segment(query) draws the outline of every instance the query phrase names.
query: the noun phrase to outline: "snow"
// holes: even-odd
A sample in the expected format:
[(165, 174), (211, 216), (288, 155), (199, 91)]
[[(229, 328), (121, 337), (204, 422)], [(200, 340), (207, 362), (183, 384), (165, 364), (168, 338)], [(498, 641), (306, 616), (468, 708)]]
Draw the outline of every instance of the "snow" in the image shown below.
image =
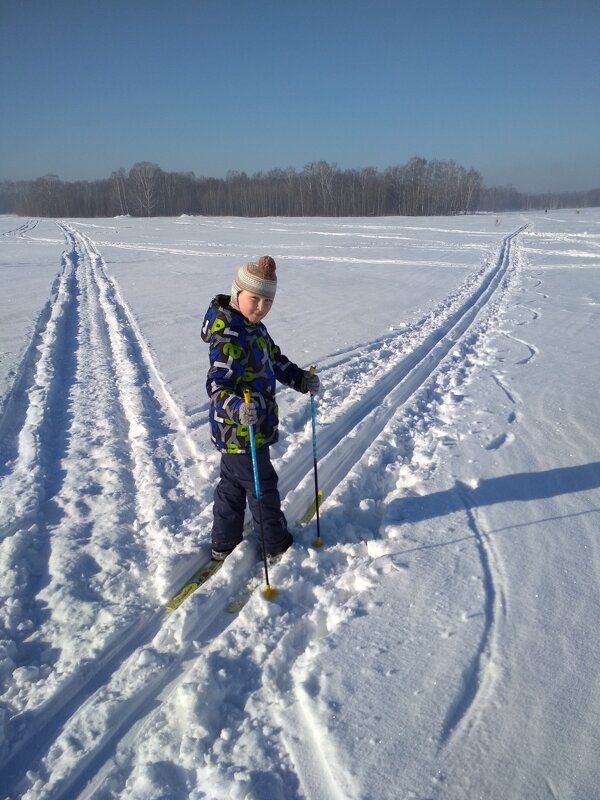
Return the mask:
[[(292, 219), (182, 218), (173, 219), (37, 220), (0, 216), (0, 797), (53, 798), (395, 800), (400, 797), (451, 800), (598, 797), (600, 556), (597, 533), (600, 492), (597, 331), (600, 314), (600, 209), (446, 218)], [(278, 295), (266, 323), (283, 352), (303, 366), (317, 363), (322, 385), (316, 409), (323, 549), (315, 550), (316, 521), (294, 526), (296, 544), (270, 573), (279, 595), (270, 603), (257, 590), (237, 616), (225, 608), (256, 568), (256, 542), (251, 534), (211, 580), (169, 615), (162, 605), (209, 554), (212, 493), (219, 459), (209, 442), (205, 388), (207, 353), (198, 331), (212, 295), (227, 291), (239, 263), (266, 253), (278, 263)], [(309, 399), (280, 387), (281, 440), (272, 451), (288, 519), (295, 524), (315, 497)]]

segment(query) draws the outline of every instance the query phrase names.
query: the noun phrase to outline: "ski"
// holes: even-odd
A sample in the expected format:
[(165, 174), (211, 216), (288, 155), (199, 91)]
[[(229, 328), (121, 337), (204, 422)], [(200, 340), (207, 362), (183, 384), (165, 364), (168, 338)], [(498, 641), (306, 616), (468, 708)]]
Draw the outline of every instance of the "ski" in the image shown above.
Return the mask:
[(241, 611), (249, 600), (255, 589), (260, 585), (262, 574), (254, 574), (250, 579), (238, 592), (227, 605), (227, 612), (231, 614), (236, 614)]
[[(232, 599), (227, 606), (227, 612), (234, 614), (239, 613), (245, 606), (256, 589), (260, 586), (263, 581), (264, 575), (262, 561), (251, 577), (247, 580), (245, 584)], [(320, 509), (323, 499), (323, 492), (319, 489), (315, 498), (308, 507), (305, 512), (298, 520), (296, 526), (302, 526), (308, 523), (317, 512), (317, 503)], [(269, 567), (278, 563), (281, 559), (283, 554), (267, 558)], [(273, 592), (277, 593), (276, 588)]]
[[(227, 612), (233, 614), (239, 613), (245, 606), (256, 589), (263, 583), (264, 579), (263, 565), (261, 561), (257, 566), (254, 573), (237, 593), (230, 601), (227, 606)], [(268, 558), (268, 566), (270, 567), (277, 564), (283, 556), (282, 554)]]
[[(256, 589), (260, 586), (264, 578), (262, 561), (257, 567), (253, 575), (247, 580), (245, 584), (231, 600), (227, 606), (227, 612), (234, 614), (239, 613), (245, 606)], [(316, 497), (308, 507), (305, 512), (298, 520), (296, 526), (302, 526), (308, 523), (316, 513), (317, 503), (320, 509), (323, 499), (323, 492), (319, 489)], [(268, 566), (276, 565), (281, 559), (284, 554), (279, 555), (268, 558)]]
[[(316, 497), (308, 507), (305, 513), (299, 519), (297, 524), (303, 525), (309, 522), (316, 513), (317, 507), (317, 500)], [(318, 503), (320, 509), (323, 499), (323, 495), (322, 490), (319, 489), (318, 494)]]
[[(223, 564), (223, 560), (218, 561), (211, 558), (198, 568), (165, 605), (166, 610), (170, 612), (175, 610), (192, 594), (215, 574)], [(227, 605), (227, 611), (233, 614), (238, 613), (246, 604), (254, 591), (262, 583), (262, 563), (261, 568), (254, 573)], [(313, 500), (296, 524), (303, 525), (309, 522), (316, 512), (316, 500)], [(319, 508), (322, 502), (322, 493), (319, 489), (318, 496)], [(280, 557), (276, 557), (268, 563), (276, 564)]]
[(216, 560), (211, 558), (199, 567), (190, 578), (165, 605), (167, 611), (174, 611), (193, 593), (211, 577), (216, 573), (223, 564), (223, 560)]

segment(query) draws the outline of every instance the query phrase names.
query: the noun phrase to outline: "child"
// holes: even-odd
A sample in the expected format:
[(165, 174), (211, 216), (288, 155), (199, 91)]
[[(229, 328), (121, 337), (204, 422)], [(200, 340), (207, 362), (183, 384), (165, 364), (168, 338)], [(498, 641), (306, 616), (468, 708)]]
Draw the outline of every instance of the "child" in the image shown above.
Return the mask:
[[(293, 542), (281, 509), (277, 475), (271, 463), (269, 448), (278, 438), (278, 411), (275, 399), (276, 380), (300, 392), (316, 394), (319, 389), (319, 378), (302, 369), (287, 359), (273, 341), (262, 321), (272, 307), (277, 285), (275, 261), (269, 256), (263, 256), (255, 263), (244, 264), (237, 272), (231, 288), (231, 296), (217, 295), (213, 300), (204, 319), (201, 338), (210, 345), (210, 366), (206, 384), (210, 402), (211, 439), (221, 454), (220, 479), (214, 494), (212, 557), (222, 561), (242, 540), (246, 498), (249, 503), (256, 532), (260, 534), (260, 521), (254, 490), (254, 480), (248, 425), (254, 425), (265, 550), (268, 556), (283, 553)], [(251, 402), (244, 402), (244, 389), (251, 392)]]

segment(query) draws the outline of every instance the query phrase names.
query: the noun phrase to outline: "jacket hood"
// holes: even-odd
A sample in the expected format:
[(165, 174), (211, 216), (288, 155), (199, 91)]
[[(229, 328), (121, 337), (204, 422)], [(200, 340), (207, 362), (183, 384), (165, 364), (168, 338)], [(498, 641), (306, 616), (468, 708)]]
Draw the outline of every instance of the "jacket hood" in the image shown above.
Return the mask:
[(242, 313), (229, 306), (230, 296), (221, 294), (215, 296), (211, 302), (205, 315), (202, 327), (201, 337), (204, 342), (209, 342), (215, 329), (214, 325), (216, 321), (223, 323), (222, 328), (235, 328), (244, 324), (244, 319)]

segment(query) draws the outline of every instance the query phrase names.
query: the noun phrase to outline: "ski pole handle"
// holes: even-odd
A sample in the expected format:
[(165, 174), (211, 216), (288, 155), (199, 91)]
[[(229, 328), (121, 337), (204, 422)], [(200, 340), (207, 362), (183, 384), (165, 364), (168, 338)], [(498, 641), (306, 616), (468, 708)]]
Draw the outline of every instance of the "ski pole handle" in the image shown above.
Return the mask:
[[(310, 376), (314, 376), (316, 372), (316, 367), (317, 366), (313, 365), (309, 368), (309, 374)], [(311, 403), (314, 396), (313, 392), (311, 390), (310, 394), (311, 398)]]

